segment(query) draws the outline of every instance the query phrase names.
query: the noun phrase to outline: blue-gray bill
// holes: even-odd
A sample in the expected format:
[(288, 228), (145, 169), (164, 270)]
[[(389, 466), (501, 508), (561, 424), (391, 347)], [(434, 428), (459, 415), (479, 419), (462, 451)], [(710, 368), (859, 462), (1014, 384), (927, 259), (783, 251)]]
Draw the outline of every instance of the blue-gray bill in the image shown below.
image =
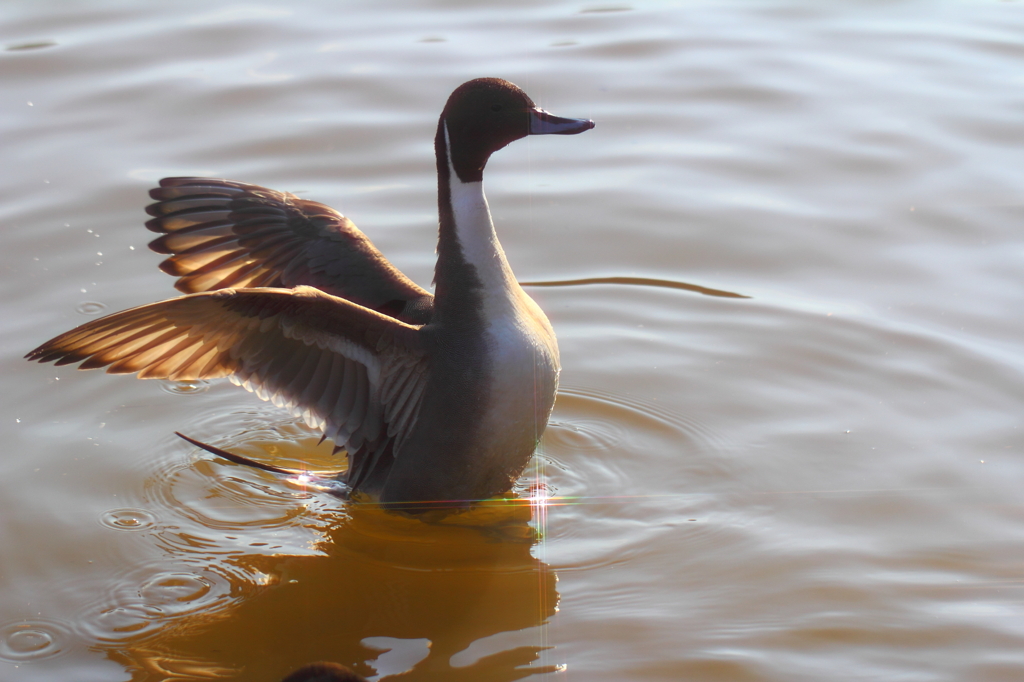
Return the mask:
[(529, 134), (533, 135), (552, 134), (569, 135), (582, 133), (595, 127), (594, 121), (587, 119), (576, 119), (556, 116), (542, 109), (533, 109), (531, 113)]

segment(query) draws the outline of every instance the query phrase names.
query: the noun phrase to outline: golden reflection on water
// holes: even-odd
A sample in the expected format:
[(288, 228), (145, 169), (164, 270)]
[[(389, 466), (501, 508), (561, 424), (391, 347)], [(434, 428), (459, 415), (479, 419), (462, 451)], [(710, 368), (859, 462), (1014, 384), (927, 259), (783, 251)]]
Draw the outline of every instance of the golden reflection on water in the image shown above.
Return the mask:
[(483, 657), (468, 666), (454, 667), (450, 659), (477, 641), (501, 633), (541, 627), (555, 613), (558, 600), (555, 572), (531, 554), (537, 535), (530, 523), (536, 500), (498, 500), (474, 510), (427, 521), (382, 510), (371, 504), (353, 504), (317, 545), (320, 556), (247, 555), (224, 558), (237, 570), (229, 571), (235, 604), (219, 610), (201, 610), (164, 623), (158, 632), (106, 643), (98, 647), (141, 679), (219, 679), (276, 680), (305, 663), (324, 659), (343, 663), (366, 675), (378, 674), (373, 662), (383, 651), (363, 641), (375, 637), (429, 641), (429, 654), (400, 676), (402, 680), (512, 680), (556, 669), (547, 665), (526, 667), (541, 655), (543, 633), (538, 629), (536, 646), (522, 646)]
[[(618, 507), (619, 474), (605, 470), (597, 453), (632, 441), (635, 429), (665, 446), (692, 432), (655, 408), (568, 387), (562, 391), (544, 448), (513, 493), (454, 512), (432, 510), (414, 516), (384, 511), (374, 504), (358, 501), (344, 503), (312, 486), (303, 488), (300, 477), (269, 473), (196, 451), (178, 464), (151, 472), (138, 508), (111, 509), (102, 518), (104, 525), (117, 530), (140, 528), (153, 532), (149, 545), (160, 554), (113, 581), (118, 588), (91, 608), (83, 626), (95, 648), (129, 671), (133, 679), (276, 679), (310, 661), (330, 660), (349, 665), (367, 675), (414, 680), (510, 680), (559, 670), (565, 654), (549, 653), (547, 624), (559, 605), (555, 571), (545, 562), (548, 509), (590, 503)], [(260, 462), (308, 471), (312, 480), (334, 473), (345, 460), (300, 423), (243, 415), (238, 432), (217, 439), (224, 447)], [(575, 452), (590, 452), (590, 465), (572, 475), (559, 460)], [(621, 559), (620, 551), (601, 545)]]

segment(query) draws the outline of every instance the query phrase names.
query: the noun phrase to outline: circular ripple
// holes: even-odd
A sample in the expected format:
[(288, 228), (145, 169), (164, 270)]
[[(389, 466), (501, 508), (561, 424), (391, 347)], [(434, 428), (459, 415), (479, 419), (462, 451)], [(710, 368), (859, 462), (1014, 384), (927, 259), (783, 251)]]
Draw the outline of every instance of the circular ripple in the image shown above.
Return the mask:
[(191, 572), (186, 565), (181, 570), (155, 571), (156, 564), (128, 572), (117, 578), (111, 593), (95, 604), (80, 624), (84, 635), (95, 641), (117, 641), (147, 635), (157, 631), (169, 620), (197, 612), (210, 613), (230, 602), (237, 576), (222, 575), (217, 565)]
[(698, 419), (669, 412), (656, 403), (597, 390), (576, 388), (561, 388), (559, 393), (552, 420), (544, 436), (541, 452), (555, 465), (565, 467), (567, 462), (575, 462), (587, 467), (602, 463), (617, 469), (623, 461), (634, 470), (648, 460), (674, 451), (692, 458), (695, 453), (713, 453), (728, 449), (727, 440)]
[[(258, 554), (309, 553), (324, 529), (336, 525), (337, 499), (292, 484), (281, 476), (224, 460), (175, 438), (164, 443), (168, 450), (161, 466), (146, 476), (141, 506), (152, 511), (158, 523), (152, 534), (159, 549), (192, 565), (195, 560), (225, 576), (238, 587), (251, 584), (251, 575), (236, 575), (231, 563), (220, 565), (218, 557)], [(245, 410), (225, 414), (211, 412), (186, 425), (183, 432), (257, 461), (264, 461), (290, 469), (310, 469), (316, 472), (345, 461), (343, 457), (332, 457), (330, 442), (318, 447), (319, 435), (293, 423), (282, 423), (281, 415)], [(148, 610), (113, 611), (103, 617), (110, 623), (147, 617)], [(112, 606), (127, 608), (132, 600), (118, 598), (115, 604), (98, 605), (94, 613)], [(110, 632), (119, 631), (120, 625), (101, 628)]]
[(519, 482), (517, 494), (536, 501), (539, 536), (553, 542), (546, 550), (560, 570), (584, 570), (625, 562), (656, 545), (661, 535), (681, 518), (692, 518), (696, 506), (704, 503), (703, 492), (728, 477), (729, 458), (721, 456), (730, 448), (728, 441), (695, 417), (672, 413), (655, 402), (584, 388), (561, 388), (550, 426), (544, 436), (539, 454)]
[(42, 620), (32, 620), (13, 623), (0, 627), (0, 659), (16, 662), (45, 659), (60, 655), (67, 647), (69, 629), (56, 621)]
[[(191, 449), (190, 459), (159, 473), (147, 482), (147, 501), (155, 508), (166, 510), (171, 517), (183, 517), (193, 528), (202, 529), (204, 536), (209, 531), (267, 530), (281, 527), (300, 528), (309, 525), (313, 493), (286, 482), (282, 476), (224, 460), (188, 445)], [(244, 421), (247, 427), (227, 436), (208, 437), (201, 426), (190, 427), (189, 434), (245, 457), (290, 469), (320, 471), (330, 466), (337, 470), (345, 458), (331, 457), (331, 443), (319, 444), (319, 434), (292, 424), (280, 424), (278, 419), (271, 421), (246, 413)]]
[(160, 385), (162, 390), (169, 393), (180, 395), (189, 395), (201, 393), (208, 391), (210, 387), (210, 382), (205, 380), (187, 381), (174, 381), (164, 380)]
[(601, 390), (562, 387), (559, 391), (553, 423), (571, 429), (605, 435), (600, 437), (612, 445), (620, 443), (625, 435), (636, 427), (643, 429), (654, 426), (659, 433), (666, 434), (666, 429), (693, 440), (724, 444), (725, 439), (697, 419), (668, 411), (654, 402), (623, 396)]
[(105, 526), (116, 530), (131, 531), (142, 530), (152, 527), (156, 522), (156, 516), (147, 510), (128, 508), (108, 510), (100, 516), (100, 523)]
[(583, 419), (579, 419), (570, 422), (550, 421), (546, 434), (547, 442), (556, 447), (561, 447), (577, 450), (603, 450), (611, 448), (620, 443), (626, 437), (626, 429), (620, 424), (614, 422)]
[(298, 495), (284, 482), (273, 481), (273, 475), (239, 465), (222, 464), (219, 460), (201, 459), (172, 468), (150, 487), (150, 493), (155, 495), (154, 503), (169, 508), (176, 516), (182, 516), (197, 527), (207, 530), (226, 531), (240, 531), (246, 528), (268, 529), (277, 527), (295, 525), (305, 512), (304, 495)]
[(90, 301), (86, 301), (78, 304), (75, 309), (79, 314), (88, 315), (95, 315), (104, 311), (107, 307), (104, 303)]
[(89, 634), (100, 640), (115, 641), (140, 632), (150, 627), (153, 619), (141, 605), (132, 605), (128, 606), (117, 606), (105, 609), (98, 615), (90, 625)]
[(174, 613), (191, 610), (193, 604), (204, 600), (210, 593), (213, 585), (209, 579), (192, 573), (178, 572), (168, 572), (157, 575), (144, 583), (139, 590), (140, 596), (149, 609), (156, 609), (164, 615), (173, 615)]

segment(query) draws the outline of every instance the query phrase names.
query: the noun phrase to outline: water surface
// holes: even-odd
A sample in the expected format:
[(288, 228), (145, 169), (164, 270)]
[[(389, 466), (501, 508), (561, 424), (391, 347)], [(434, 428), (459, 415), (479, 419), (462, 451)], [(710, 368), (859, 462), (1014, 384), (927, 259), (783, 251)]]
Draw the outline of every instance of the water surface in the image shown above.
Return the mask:
[[(739, 3), (402, 2), (396, 3), (152, 4), (103, 2), (8, 2), (0, 32), (0, 130), (6, 170), (0, 189), (3, 398), (0, 508), (0, 679), (13, 680), (276, 679), (312, 659), (338, 660), (376, 679), (443, 680), (770, 680), (869, 679), (998, 681), (1024, 678), (1023, 315), (1024, 5), (1018, 2)], [(430, 285), (436, 218), (432, 136), (443, 101), (458, 83), (481, 75), (507, 77), (556, 114), (594, 118), (598, 127), (579, 137), (526, 139), (492, 157), (487, 194), (510, 262), (523, 282), (604, 281), (531, 289), (560, 335), (564, 384), (545, 440), (518, 493), (540, 489), (555, 497), (541, 510), (502, 504), (456, 523), (422, 523), (358, 509), (259, 472), (212, 459), (171, 435), (176, 429), (288, 467), (338, 468), (327, 445), (281, 412), (225, 382), (177, 385), (26, 363), (21, 356), (39, 343), (95, 316), (174, 295), (142, 228), (147, 189), (165, 175), (203, 174), (262, 184), (337, 206), (418, 284)], [(683, 287), (639, 286), (637, 280), (663, 280)]]

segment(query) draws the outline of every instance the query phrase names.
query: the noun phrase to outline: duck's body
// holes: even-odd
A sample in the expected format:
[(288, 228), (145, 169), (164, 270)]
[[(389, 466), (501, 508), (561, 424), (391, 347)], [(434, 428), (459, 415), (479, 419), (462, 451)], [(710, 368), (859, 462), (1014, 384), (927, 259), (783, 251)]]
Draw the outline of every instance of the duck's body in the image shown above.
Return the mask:
[[(495, 232), (480, 180), (461, 181), (450, 160), (443, 122), (437, 136), (440, 220), (438, 262), (435, 271), (436, 297), (431, 323), (424, 328), (434, 363), (418, 423), (389, 473), (386, 499), (409, 500), (411, 491), (431, 490), (427, 499), (465, 499), (449, 493), (460, 490), (488, 491), (474, 499), (508, 491), (532, 454), (550, 415), (558, 382), (559, 363), (556, 339), (547, 317), (516, 281)], [(442, 468), (428, 465), (443, 451), (450, 464)]]
[(506, 81), (478, 78), (453, 92), (439, 122), (435, 145), (438, 173), (439, 235), (434, 297), (410, 281), (387, 261), (350, 221), (325, 206), (243, 183), (201, 178), (167, 178), (152, 194), (150, 229), (166, 234), (150, 245), (159, 252), (175, 254), (160, 267), (180, 277), (177, 287), (190, 295), (125, 311), (89, 323), (45, 343), (26, 357), (63, 364), (85, 360), (80, 369), (108, 366), (108, 372), (138, 372), (141, 378), (197, 379), (224, 376), (296, 412), (350, 453), (346, 481), (351, 488), (390, 504), (483, 499), (509, 490), (530, 458), (551, 414), (560, 369), (555, 335), (544, 313), (519, 287), (496, 236), (482, 188), (482, 172), (490, 153), (528, 134), (574, 134), (594, 127), (591, 121), (556, 118), (536, 108), (525, 93)]

